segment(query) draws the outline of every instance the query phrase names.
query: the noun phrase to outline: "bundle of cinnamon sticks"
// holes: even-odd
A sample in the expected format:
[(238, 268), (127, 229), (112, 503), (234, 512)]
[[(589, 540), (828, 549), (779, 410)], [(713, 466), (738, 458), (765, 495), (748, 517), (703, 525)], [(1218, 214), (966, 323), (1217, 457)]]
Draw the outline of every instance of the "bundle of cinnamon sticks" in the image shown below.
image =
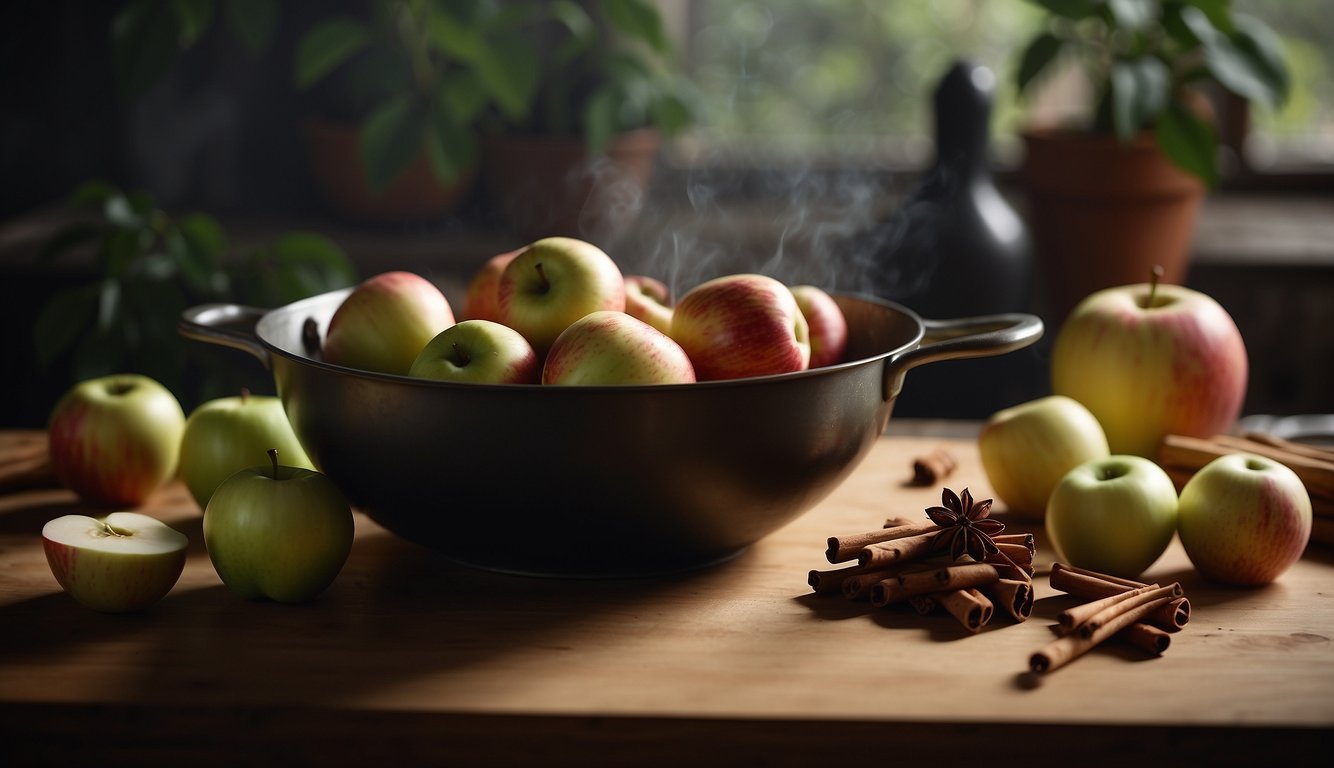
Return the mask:
[(1056, 562), (1049, 575), (1052, 588), (1089, 601), (1060, 612), (1054, 628), (1059, 637), (1031, 656), (1029, 666), (1034, 673), (1046, 673), (1058, 669), (1109, 638), (1118, 637), (1154, 655), (1161, 655), (1170, 645), (1171, 634), (1181, 630), (1189, 622), (1191, 607), (1178, 582), (1163, 586), (1124, 579)]
[(1296, 473), (1306, 487), (1312, 503), (1313, 519), (1311, 542), (1328, 546), (1334, 544), (1334, 448), (1295, 442), (1264, 433), (1251, 432), (1240, 436), (1219, 435), (1209, 439), (1168, 434), (1159, 448), (1158, 463), (1172, 478), (1179, 490), (1193, 474), (1211, 461), (1223, 455), (1242, 452), (1264, 456), (1286, 465)]
[(828, 538), (826, 557), (831, 564), (856, 562), (849, 566), (828, 570), (810, 570), (807, 581), (817, 594), (840, 595), (853, 600), (865, 600), (875, 607), (906, 605), (923, 614), (943, 609), (971, 632), (979, 632), (998, 613), (1020, 622), (1028, 618), (1033, 608), (1032, 572), (1035, 547), (1033, 534), (1002, 534), (991, 537), (1000, 552), (987, 555), (981, 563), (967, 556), (955, 561), (932, 545), (940, 528), (931, 522), (891, 518), (880, 530)]

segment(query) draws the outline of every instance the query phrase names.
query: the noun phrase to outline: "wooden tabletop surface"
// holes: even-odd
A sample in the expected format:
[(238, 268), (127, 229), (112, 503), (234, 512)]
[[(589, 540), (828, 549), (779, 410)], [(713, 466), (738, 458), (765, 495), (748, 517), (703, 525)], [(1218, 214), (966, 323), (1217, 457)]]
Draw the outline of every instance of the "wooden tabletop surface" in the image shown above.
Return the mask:
[[(470, 570), (395, 537), (359, 514), (353, 554), (335, 584), (315, 602), (297, 606), (242, 600), (220, 583), (203, 548), (200, 512), (180, 484), (164, 488), (144, 509), (190, 536), (186, 571), (172, 592), (152, 609), (137, 615), (104, 615), (85, 609), (61, 592), (44, 560), (39, 529), (57, 515), (86, 511), (66, 490), (33, 489), (0, 495), (0, 766), (47, 761), (224, 764), (267, 762), (381, 764), (389, 759), (481, 765), (831, 765), (854, 760), (1116, 764), (1139, 758), (1216, 765), (1309, 761), (1334, 728), (1334, 555), (1314, 548), (1279, 581), (1263, 589), (1235, 590), (1200, 581), (1176, 542), (1144, 578), (1183, 584), (1195, 612), (1161, 658), (1113, 641), (1040, 680), (1026, 673), (1028, 656), (1051, 639), (1056, 613), (1074, 601), (1050, 589), (1045, 574), (1054, 558), (1039, 530), (1034, 615), (1021, 624), (998, 618), (977, 635), (965, 631), (952, 619), (811, 594), (806, 572), (830, 567), (823, 555), (827, 536), (876, 529), (888, 515), (916, 516), (939, 499), (939, 487), (908, 486), (912, 457), (943, 443), (957, 454), (961, 466), (943, 484), (990, 496), (972, 438), (922, 434), (910, 424), (893, 424), (852, 478), (815, 509), (727, 563), (670, 578), (600, 581), (533, 579)], [(0, 456), (18, 440), (32, 433), (0, 432)], [(1008, 519), (1009, 531), (1035, 530), (1031, 523)]]

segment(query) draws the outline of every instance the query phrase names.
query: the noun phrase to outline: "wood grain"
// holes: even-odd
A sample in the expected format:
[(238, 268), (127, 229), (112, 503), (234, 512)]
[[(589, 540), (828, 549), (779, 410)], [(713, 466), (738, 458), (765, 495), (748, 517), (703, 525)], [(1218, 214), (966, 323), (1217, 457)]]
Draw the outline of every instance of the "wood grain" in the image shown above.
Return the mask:
[(911, 486), (913, 458), (944, 441), (960, 460), (948, 484), (982, 499), (992, 494), (971, 439), (904, 435), (894, 423), (850, 480), (814, 510), (725, 564), (668, 578), (607, 581), (529, 579), (467, 569), (394, 537), (359, 514), (352, 558), (330, 590), (309, 605), (291, 606), (241, 600), (221, 585), (204, 552), (198, 510), (181, 485), (165, 488), (144, 508), (190, 536), (190, 557), (180, 583), (161, 603), (141, 615), (113, 616), (86, 611), (60, 592), (44, 561), (38, 532), (47, 519), (84, 509), (62, 489), (0, 494), (0, 765), (7, 756), (212, 764), (261, 754), (351, 762), (394, 755), (486, 766), (540, 761), (551, 765), (809, 764), (875, 755), (909, 760), (941, 755), (936, 733), (960, 756), (1024, 736), (1023, 762), (1086, 745), (1089, 766), (1148, 756), (1173, 745), (1221, 765), (1308, 755), (1334, 727), (1334, 558), (1316, 548), (1272, 586), (1253, 590), (1224, 589), (1199, 580), (1177, 543), (1142, 578), (1182, 584), (1195, 609), (1191, 622), (1160, 659), (1113, 641), (1040, 681), (1026, 674), (1028, 657), (1051, 639), (1057, 613), (1073, 603), (1045, 582), (1053, 555), (1039, 527), (996, 513), (1015, 532), (1033, 531), (1037, 540), (1036, 606), (1027, 622), (994, 621), (974, 635), (945, 614), (925, 616), (811, 592), (807, 572), (830, 567), (823, 556), (828, 536), (877, 529), (888, 516), (916, 516), (939, 499), (939, 489)]

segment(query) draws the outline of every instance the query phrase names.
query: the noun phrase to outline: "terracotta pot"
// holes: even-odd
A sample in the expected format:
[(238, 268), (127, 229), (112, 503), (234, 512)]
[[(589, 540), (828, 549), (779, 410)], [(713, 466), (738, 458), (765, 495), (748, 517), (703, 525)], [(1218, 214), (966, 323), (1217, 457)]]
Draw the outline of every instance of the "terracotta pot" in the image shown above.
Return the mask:
[(482, 140), (482, 174), (484, 190), (514, 233), (528, 240), (557, 235), (579, 237), (599, 245), (608, 243), (636, 221), (647, 194), (661, 138), (659, 131), (649, 128), (623, 133), (613, 138), (602, 155), (590, 158), (582, 138), (567, 137), (495, 135)]
[(359, 126), (312, 118), (307, 121), (305, 131), (311, 168), (319, 189), (327, 204), (341, 215), (360, 221), (376, 223), (405, 223), (441, 218), (455, 211), (473, 188), (476, 177), (476, 167), (466, 171), (452, 184), (443, 184), (434, 176), (424, 148), (403, 173), (393, 179), (379, 192), (372, 188), (359, 155)]
[(1164, 267), (1164, 282), (1180, 284), (1186, 279), (1195, 220), (1207, 188), (1200, 180), (1174, 166), (1159, 148), (1151, 135), (1143, 134), (1131, 145), (1123, 145), (1113, 136), (1055, 130), (1025, 132), (1026, 154), (1022, 174), (1028, 197), (1029, 219), (1041, 281), (1046, 281), (1049, 320), (1062, 320), (1080, 299), (1101, 288), (1147, 281), (1155, 264)]

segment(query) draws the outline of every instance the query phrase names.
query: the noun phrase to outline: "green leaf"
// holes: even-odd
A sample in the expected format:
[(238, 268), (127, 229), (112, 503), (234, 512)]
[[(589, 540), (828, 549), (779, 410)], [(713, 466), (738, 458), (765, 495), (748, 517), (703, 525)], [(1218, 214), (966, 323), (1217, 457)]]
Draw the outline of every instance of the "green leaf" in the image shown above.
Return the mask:
[(108, 333), (119, 321), (122, 315), (121, 286), (119, 280), (112, 278), (107, 278), (102, 280), (98, 287), (96, 322), (96, 327), (100, 333)]
[(1063, 46), (1062, 40), (1048, 32), (1039, 34), (1028, 45), (1023, 52), (1017, 72), (1016, 82), (1021, 94), (1042, 71), (1056, 59)]
[(115, 229), (104, 236), (98, 256), (103, 266), (103, 274), (111, 276), (119, 276), (124, 274), (135, 259), (142, 255), (141, 236), (142, 229)]
[(476, 158), (476, 139), (473, 133), (452, 115), (442, 102), (436, 102), (429, 128), (426, 133), (426, 146), (433, 174), (442, 184), (449, 184), (458, 179), (463, 172), (472, 166)]
[(583, 6), (573, 0), (553, 0), (550, 5), (549, 12), (553, 18), (564, 26), (572, 38), (584, 44), (590, 44), (596, 37), (596, 25)]
[(182, 35), (179, 16), (164, 5), (154, 0), (135, 0), (119, 11), (113, 19), (110, 32), (111, 61), (121, 95), (125, 98), (137, 97), (154, 84), (166, 72), (176, 55)]
[(356, 284), (357, 272), (342, 250), (328, 238), (315, 233), (294, 232), (285, 234), (254, 254), (247, 276), (261, 278), (241, 300), (261, 306), (280, 306), (312, 295)]
[(587, 103), (583, 116), (585, 137), (589, 154), (596, 155), (602, 152), (619, 127), (618, 114), (618, 99), (615, 90), (605, 87), (595, 91)]
[(171, 5), (178, 19), (180, 30), (179, 44), (183, 47), (191, 46), (204, 34), (212, 20), (213, 10), (212, 0), (171, 0)]
[(1190, 109), (1174, 102), (1158, 119), (1155, 133), (1160, 146), (1168, 157), (1179, 167), (1200, 178), (1210, 187), (1216, 186), (1219, 176), (1217, 161), (1217, 137), (1211, 125), (1198, 118)]
[(84, 285), (57, 293), (40, 310), (34, 324), (33, 332), (38, 364), (43, 370), (49, 369), (53, 362), (70, 350), (77, 340), (89, 330), (97, 311), (99, 290), (97, 285)]
[(1166, 108), (1170, 94), (1170, 73), (1162, 61), (1152, 56), (1145, 56), (1135, 59), (1121, 59), (1113, 63), (1111, 74), (1112, 98), (1112, 122), (1116, 135), (1124, 142), (1128, 142)]
[(695, 116), (693, 109), (686, 101), (674, 94), (668, 93), (655, 100), (651, 105), (651, 111), (653, 124), (660, 128), (666, 135), (674, 135), (682, 131), (694, 122)]
[(489, 95), (475, 72), (469, 70), (452, 73), (443, 78), (437, 90), (435, 102), (437, 109), (444, 109), (452, 116), (454, 121), (463, 125), (471, 124), (487, 105)]
[(521, 37), (512, 36), (494, 42), (475, 63), (477, 74), (504, 115), (511, 120), (519, 121), (528, 114), (539, 83), (541, 63), (533, 46)]
[(1069, 19), (1078, 20), (1089, 18), (1097, 14), (1099, 3), (1095, 0), (1033, 0), (1051, 14)]
[(1126, 30), (1142, 30), (1157, 21), (1158, 2), (1154, 0), (1108, 0), (1108, 6), (1117, 27)]
[(109, 222), (118, 227), (129, 229), (137, 229), (145, 225), (144, 218), (135, 208), (128, 196), (118, 193), (106, 199), (103, 208), (104, 215)]
[(311, 29), (299, 42), (295, 59), (295, 84), (297, 88), (304, 89), (325, 77), (333, 70), (367, 45), (371, 39), (371, 31), (357, 20), (341, 17), (328, 20)]
[(372, 186), (376, 190), (380, 190), (405, 169), (422, 149), (425, 123), (421, 112), (411, 95), (402, 95), (391, 100), (374, 111), (363, 125), (359, 143), (360, 154)]
[(1238, 15), (1235, 20), (1234, 44), (1239, 52), (1250, 60), (1252, 70), (1265, 80), (1275, 97), (1274, 106), (1281, 106), (1287, 99), (1291, 90), (1291, 76), (1284, 54), (1282, 41), (1267, 25), (1252, 16)]
[(268, 49), (272, 42), (278, 24), (278, 3), (274, 0), (225, 0), (225, 13), (227, 22), (232, 32), (242, 43), (251, 55), (257, 55)]
[(427, 38), (432, 48), (445, 57), (464, 62), (476, 62), (485, 55), (487, 43), (480, 30), (446, 13), (432, 13), (428, 21), (427, 28)]
[(661, 17), (655, 6), (644, 0), (604, 0), (602, 6), (608, 20), (617, 31), (628, 38), (645, 42), (656, 51), (663, 53), (670, 49), (670, 42), (666, 35)]
[(101, 180), (93, 180), (82, 183), (71, 195), (69, 205), (77, 207), (103, 207), (110, 196), (119, 194), (119, 190), (108, 182)]
[(1257, 101), (1275, 109), (1282, 100), (1281, 92), (1272, 81), (1261, 63), (1242, 51), (1228, 38), (1219, 33), (1213, 40), (1205, 44), (1203, 50), (1204, 64), (1212, 76), (1224, 87), (1236, 95), (1251, 101)]
[[(153, 254), (166, 262), (164, 266), (152, 268), (145, 264), (145, 271), (160, 279), (170, 279), (179, 274), (196, 294), (202, 297), (212, 298), (212, 293), (214, 266), (212, 260), (206, 251), (194, 248), (183, 232), (177, 230), (169, 233), (166, 238), (166, 254)], [(140, 263), (149, 261), (146, 257)]]
[(1112, 121), (1115, 134), (1122, 143), (1129, 143), (1133, 140), (1138, 129), (1137, 98), (1137, 80), (1132, 63), (1124, 60), (1116, 60), (1112, 65), (1110, 76)]
[(227, 243), (225, 232), (216, 220), (207, 214), (197, 213), (185, 216), (177, 222), (177, 226), (189, 247), (201, 256), (207, 264), (215, 264), (226, 251)]

